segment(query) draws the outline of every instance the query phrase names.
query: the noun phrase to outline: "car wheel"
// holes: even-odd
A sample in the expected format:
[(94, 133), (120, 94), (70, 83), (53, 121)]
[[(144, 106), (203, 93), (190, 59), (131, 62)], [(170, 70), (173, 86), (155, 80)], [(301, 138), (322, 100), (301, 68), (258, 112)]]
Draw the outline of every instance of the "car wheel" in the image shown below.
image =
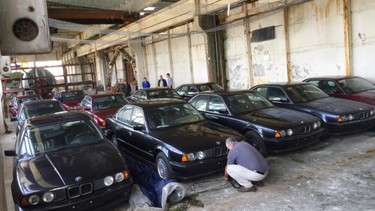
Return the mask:
[(253, 131), (249, 131), (245, 134), (246, 140), (247, 142), (253, 146), (265, 157), (267, 156), (267, 150), (264, 144), (264, 143), (263, 139), (255, 132)]
[(156, 160), (156, 165), (158, 174), (160, 178), (165, 179), (170, 179), (172, 175), (172, 170), (170, 165), (169, 162), (168, 158), (164, 155), (165, 154), (161, 152), (157, 155)]
[(111, 139), (111, 143), (112, 142), (114, 146), (118, 147), (118, 141), (116, 136), (114, 134)]

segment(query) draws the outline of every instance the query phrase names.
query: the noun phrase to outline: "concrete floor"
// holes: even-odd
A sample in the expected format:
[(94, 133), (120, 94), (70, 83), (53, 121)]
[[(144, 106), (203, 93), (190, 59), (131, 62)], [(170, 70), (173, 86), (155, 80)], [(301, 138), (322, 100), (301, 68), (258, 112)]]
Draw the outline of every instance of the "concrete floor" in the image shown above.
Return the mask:
[[(170, 205), (170, 210), (224, 210), (283, 210), (287, 211), (298, 210), (375, 210), (375, 130), (343, 137), (334, 137), (319, 143), (303, 151), (282, 155), (266, 157), (270, 164), (270, 173), (265, 180), (265, 187), (259, 187), (256, 193), (239, 193), (227, 182), (222, 179), (222, 174), (215, 175), (198, 180), (183, 182), (188, 192), (184, 200), (176, 204)], [(4, 206), (0, 206), (0, 210), (14, 210), (11, 196), (10, 185), (12, 178), (12, 158), (6, 157), (0, 159), (3, 163), (4, 168), (0, 176), (4, 178), (5, 195), (1, 192), (6, 199), (0, 197), (0, 201)], [(0, 148), (7, 149), (14, 147), (15, 133), (0, 135)], [(129, 203), (124, 203), (112, 210), (116, 211), (130, 210)], [(15, 123), (10, 123), (10, 127), (12, 131)]]

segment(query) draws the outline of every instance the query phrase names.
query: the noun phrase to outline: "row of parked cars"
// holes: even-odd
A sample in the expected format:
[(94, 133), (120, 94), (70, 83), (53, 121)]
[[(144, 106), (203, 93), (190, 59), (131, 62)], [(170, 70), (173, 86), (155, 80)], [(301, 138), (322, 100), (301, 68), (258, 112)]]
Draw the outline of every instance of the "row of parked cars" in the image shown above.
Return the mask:
[[(166, 88), (155, 88), (137, 90), (130, 99), (126, 99), (122, 93), (106, 93), (83, 96), (79, 103), (68, 104), (68, 99), (57, 97), (59, 101), (51, 100), (41, 100), (23, 103), (17, 117), (20, 128), (17, 137), (15, 150), (6, 150), (4, 154), (16, 157), (12, 187), (13, 198), (17, 209), (88, 209), (121, 200), (127, 200), (134, 180), (121, 153), (125, 153), (156, 168), (158, 176), (164, 179), (191, 179), (222, 171), (226, 164), (227, 149), (225, 145), (225, 139), (230, 136), (250, 143), (258, 149), (263, 155), (287, 152), (307, 147), (317, 142), (323, 137), (359, 132), (373, 127), (375, 122), (375, 106), (361, 102), (331, 97), (316, 86), (322, 83), (315, 79), (308, 83), (293, 83), (265, 84), (254, 86), (249, 90), (226, 92), (217, 84), (211, 83), (182, 85), (175, 90)], [(344, 87), (339, 87), (342, 96), (346, 95), (349, 85), (357, 84), (361, 77), (331, 79), (338, 86), (346, 82)], [(350, 94), (359, 95), (359, 90), (366, 92), (375, 92), (375, 85), (362, 83)], [(52, 107), (60, 109), (57, 113)], [(63, 111), (74, 109), (79, 111)]]

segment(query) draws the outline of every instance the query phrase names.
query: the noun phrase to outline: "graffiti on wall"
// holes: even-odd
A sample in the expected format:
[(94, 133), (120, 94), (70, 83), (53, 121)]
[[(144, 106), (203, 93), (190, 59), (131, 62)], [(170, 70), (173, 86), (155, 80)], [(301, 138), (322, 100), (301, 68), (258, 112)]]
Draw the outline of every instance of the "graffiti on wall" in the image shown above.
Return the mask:
[(299, 81), (312, 76), (312, 67), (309, 65), (306, 66), (294, 65), (295, 64), (291, 65), (291, 80), (294, 81)]
[(228, 81), (228, 88), (232, 90), (239, 89), (245, 89), (249, 88), (247, 78), (248, 80), (248, 74), (247, 76), (248, 69), (246, 69), (244, 65), (240, 64), (238, 64), (233, 67), (235, 68), (231, 68), (228, 75), (229, 76)]

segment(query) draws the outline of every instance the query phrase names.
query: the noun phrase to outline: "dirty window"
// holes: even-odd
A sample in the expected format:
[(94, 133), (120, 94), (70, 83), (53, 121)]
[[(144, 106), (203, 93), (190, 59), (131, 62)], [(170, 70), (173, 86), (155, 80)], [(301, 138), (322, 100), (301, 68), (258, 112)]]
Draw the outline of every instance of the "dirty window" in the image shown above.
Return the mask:
[(267, 27), (255, 30), (251, 32), (252, 34), (251, 38), (251, 42), (260, 42), (275, 39), (275, 26), (270, 26), (272, 27)]

